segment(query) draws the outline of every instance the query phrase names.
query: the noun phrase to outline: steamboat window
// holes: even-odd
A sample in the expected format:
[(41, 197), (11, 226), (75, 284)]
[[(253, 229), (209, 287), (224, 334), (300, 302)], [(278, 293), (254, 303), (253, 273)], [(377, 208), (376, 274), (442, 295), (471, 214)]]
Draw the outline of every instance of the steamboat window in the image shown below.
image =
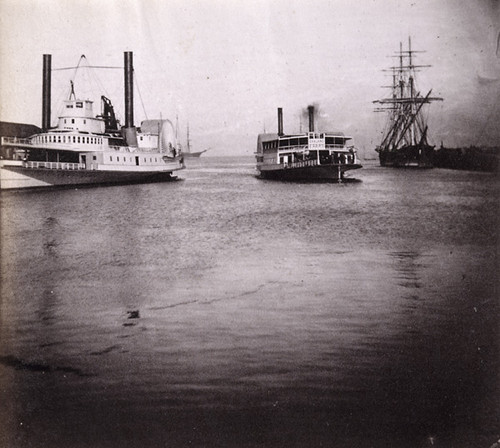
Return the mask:
[(80, 138), (78, 135), (77, 142), (80, 143)]
[(113, 159), (111, 155), (110, 157), (110, 161), (114, 160)]
[(76, 102), (76, 107), (79, 108), (83, 108), (83, 103), (81, 102)]
[(62, 142), (61, 141), (61, 136), (58, 136), (58, 143)]
[(83, 123), (86, 124), (86, 120), (84, 118)]
[(75, 123), (75, 119), (72, 119), (71, 122), (73, 125)]
[(94, 160), (96, 160), (96, 156), (94, 154), (93, 159)]
[(119, 156), (117, 156), (117, 160), (119, 163), (120, 158), (119, 160)]
[(66, 104), (66, 108), (71, 109), (69, 108), (73, 108), (73, 105), (72, 104), (68, 104), (67, 106)]

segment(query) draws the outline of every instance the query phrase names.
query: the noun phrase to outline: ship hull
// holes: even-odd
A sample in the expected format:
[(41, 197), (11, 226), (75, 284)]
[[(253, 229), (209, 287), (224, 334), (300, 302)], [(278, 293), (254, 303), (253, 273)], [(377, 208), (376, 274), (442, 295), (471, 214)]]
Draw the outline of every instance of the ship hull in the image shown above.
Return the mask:
[(430, 146), (409, 146), (394, 150), (378, 149), (380, 166), (399, 168), (404, 167), (427, 168), (433, 168), (434, 147)]
[(205, 151), (202, 151), (198, 152), (183, 152), (182, 154), (184, 158), (199, 158)]
[(347, 165), (343, 164), (332, 164), (330, 165), (320, 165), (300, 167), (289, 167), (273, 168), (262, 166), (257, 168), (259, 172), (259, 177), (266, 179), (271, 179), (291, 181), (317, 181), (338, 180), (342, 180), (346, 171), (362, 168), (361, 164), (351, 164)]
[(28, 189), (57, 187), (82, 185), (83, 186), (138, 183), (161, 182), (171, 181), (177, 178), (172, 175), (172, 171), (144, 171), (88, 170), (84, 169), (80, 170), (53, 169), (41, 168), (26, 168), (21, 161), (16, 161), (0, 160), (0, 190)]

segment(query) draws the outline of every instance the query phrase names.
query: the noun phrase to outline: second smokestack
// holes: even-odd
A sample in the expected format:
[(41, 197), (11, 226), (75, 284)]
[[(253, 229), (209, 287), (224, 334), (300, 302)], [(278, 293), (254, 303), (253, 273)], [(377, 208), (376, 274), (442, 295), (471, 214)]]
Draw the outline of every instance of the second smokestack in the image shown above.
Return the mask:
[(45, 133), (50, 127), (51, 123), (51, 54), (43, 54), (43, 69), (42, 102), (42, 129)]
[(278, 135), (280, 136), (284, 135), (283, 130), (283, 119), (282, 108), (278, 108)]
[(308, 105), (309, 123), (309, 132), (314, 132), (314, 106), (310, 105), (309, 107)]

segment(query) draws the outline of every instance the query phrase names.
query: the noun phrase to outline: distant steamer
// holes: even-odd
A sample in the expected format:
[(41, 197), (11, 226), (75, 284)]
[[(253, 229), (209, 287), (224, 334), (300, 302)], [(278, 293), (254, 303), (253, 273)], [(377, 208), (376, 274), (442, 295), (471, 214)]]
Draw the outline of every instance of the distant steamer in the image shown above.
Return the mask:
[(283, 180), (342, 180), (346, 171), (361, 168), (353, 146), (347, 147), (347, 141), (352, 139), (339, 132), (314, 132), (314, 107), (309, 105), (309, 132), (285, 135), (283, 131), (283, 120), (282, 109), (278, 107), (278, 134), (259, 134), (256, 154), (257, 168), (261, 177)]

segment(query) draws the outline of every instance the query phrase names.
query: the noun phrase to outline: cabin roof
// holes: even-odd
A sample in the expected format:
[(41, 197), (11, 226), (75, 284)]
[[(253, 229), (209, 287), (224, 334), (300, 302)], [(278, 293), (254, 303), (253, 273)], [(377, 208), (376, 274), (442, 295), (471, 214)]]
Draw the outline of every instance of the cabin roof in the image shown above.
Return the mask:
[[(265, 133), (259, 134), (258, 138), (260, 142), (264, 142), (271, 141), (275, 140), (279, 138), (294, 138), (307, 137), (308, 133), (287, 134), (280, 136), (276, 133)], [(351, 139), (353, 137), (345, 136), (344, 132), (334, 131), (328, 131), (326, 132), (320, 131), (314, 133), (326, 134), (325, 135), (347, 139)]]
[(0, 135), (6, 137), (11, 137), (26, 138), (41, 132), (40, 128), (34, 125), (30, 124), (9, 122), (0, 121)]

